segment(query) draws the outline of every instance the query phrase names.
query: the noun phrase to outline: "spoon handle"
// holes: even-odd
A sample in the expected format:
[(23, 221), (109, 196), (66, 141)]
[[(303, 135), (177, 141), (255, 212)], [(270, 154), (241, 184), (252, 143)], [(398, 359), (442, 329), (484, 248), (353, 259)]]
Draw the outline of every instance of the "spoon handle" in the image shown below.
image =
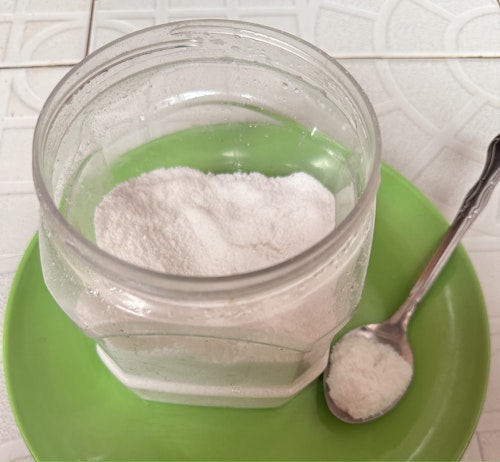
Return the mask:
[(403, 304), (390, 319), (391, 324), (402, 323), (402, 327), (406, 330), (409, 321), (415, 310), (417, 305), (426, 294), (455, 249), (463, 236), (486, 205), (496, 185), (500, 179), (500, 135), (497, 135), (489, 145), (486, 163), (479, 179), (467, 194), (456, 216), (435, 252)]

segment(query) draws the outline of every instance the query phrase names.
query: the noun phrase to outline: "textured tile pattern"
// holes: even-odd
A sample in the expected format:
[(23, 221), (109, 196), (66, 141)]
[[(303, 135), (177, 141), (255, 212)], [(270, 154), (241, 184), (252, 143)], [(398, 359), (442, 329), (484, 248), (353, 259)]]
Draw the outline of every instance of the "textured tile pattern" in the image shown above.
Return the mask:
[(14, 271), (27, 244), (36, 230), (38, 222), (38, 203), (35, 196), (31, 175), (31, 146), (33, 133), (38, 114), (51, 89), (70, 68), (64, 67), (44, 67), (34, 68), (0, 69), (0, 145), (0, 237), (0, 271)]
[(374, 2), (369, 0), (326, 0), (317, 2), (320, 10), (317, 20), (316, 39), (318, 44), (328, 51), (341, 53), (352, 56), (382, 56), (386, 57), (403, 56), (446, 56), (500, 56), (500, 18), (498, 14), (498, 3), (494, 0), (478, 0), (473, 2), (446, 0), (399, 0)]
[(88, 0), (74, 0), (67, 2), (60, 0), (13, 0), (2, 2), (0, 6), (0, 59), (4, 66), (50, 65), (64, 63), (73, 63), (81, 59), (85, 55), (89, 27), (90, 11)]
[[(486, 146), (500, 128), (500, 6), (496, 0), (143, 0), (4, 0), (0, 5), (0, 327), (13, 274), (28, 242), (37, 227), (37, 204), (31, 179), (31, 141), (37, 116), (49, 92), (63, 75), (89, 52), (127, 33), (155, 24), (192, 18), (227, 18), (258, 22), (288, 31), (316, 44), (340, 60), (368, 92), (380, 121), (384, 147), (383, 158), (418, 186), (439, 208), (448, 219), (454, 215), (460, 199), (475, 180), (483, 164)], [(500, 189), (496, 189), (488, 207), (464, 241), (482, 284), (490, 316), (492, 357), (490, 383), (483, 414), (463, 460), (500, 460), (500, 294), (497, 278), (500, 273)], [(2, 369), (0, 376), (0, 460), (31, 459), (16, 427), (7, 401)]]
[[(492, 77), (500, 71), (500, 60), (491, 58), (476, 59), (456, 58), (427, 60), (419, 59), (346, 59), (341, 60), (366, 90), (375, 107), (382, 131), (384, 160), (393, 166), (423, 190), (439, 207), (448, 219), (454, 215), (461, 199), (478, 176), (483, 166), (486, 149), (491, 139), (498, 133), (500, 125), (500, 104), (497, 100), (500, 93), (500, 81)], [(474, 229), (497, 240), (500, 235), (498, 216), (498, 190), (493, 199), (495, 205), (488, 208), (479, 218)], [(477, 85), (471, 84), (467, 71), (478, 64), (482, 64), (474, 75)], [(467, 242), (472, 243), (476, 239), (468, 237)]]

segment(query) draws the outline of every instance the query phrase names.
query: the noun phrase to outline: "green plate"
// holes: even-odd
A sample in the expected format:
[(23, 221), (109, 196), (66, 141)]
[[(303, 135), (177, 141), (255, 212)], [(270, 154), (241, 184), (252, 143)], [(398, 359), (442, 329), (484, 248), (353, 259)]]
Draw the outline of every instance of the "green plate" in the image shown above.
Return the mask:
[[(323, 398), (321, 378), (317, 380), (287, 404), (277, 409), (233, 409), (193, 407), (143, 401), (118, 382), (101, 363), (96, 354), (94, 343), (83, 335), (60, 310), (47, 291), (42, 278), (36, 237), (29, 247), (16, 275), (8, 304), (4, 332), (4, 362), (8, 391), (19, 427), (35, 458), (56, 460), (93, 459), (122, 460), (128, 459), (305, 460), (361, 459), (380, 460), (451, 460), (460, 458), (474, 432), (484, 399), (489, 367), (489, 334), (486, 310), (478, 280), (464, 249), (459, 247), (415, 315), (410, 328), (410, 340), (414, 348), (415, 376), (408, 393), (394, 410), (381, 419), (362, 425), (347, 425), (329, 414)], [(430, 202), (408, 182), (388, 167), (383, 165), (373, 250), (363, 300), (350, 326), (384, 319), (401, 303), (446, 228), (446, 222)]]

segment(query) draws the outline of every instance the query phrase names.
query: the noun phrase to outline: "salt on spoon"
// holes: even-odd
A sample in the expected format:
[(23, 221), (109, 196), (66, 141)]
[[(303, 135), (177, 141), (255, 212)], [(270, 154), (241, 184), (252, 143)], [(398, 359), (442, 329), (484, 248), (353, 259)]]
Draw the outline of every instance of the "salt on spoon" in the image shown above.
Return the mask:
[(404, 395), (411, 381), (413, 373), (413, 356), (407, 337), (408, 324), (419, 303), (432, 285), (465, 233), (485, 206), (495, 186), (500, 179), (500, 134), (489, 144), (486, 163), (479, 179), (466, 196), (453, 222), (405, 301), (392, 317), (381, 323), (365, 325), (350, 331), (333, 346), (323, 378), (323, 383), (326, 402), (331, 412), (340, 419), (348, 423), (362, 423), (381, 417), (394, 407)]

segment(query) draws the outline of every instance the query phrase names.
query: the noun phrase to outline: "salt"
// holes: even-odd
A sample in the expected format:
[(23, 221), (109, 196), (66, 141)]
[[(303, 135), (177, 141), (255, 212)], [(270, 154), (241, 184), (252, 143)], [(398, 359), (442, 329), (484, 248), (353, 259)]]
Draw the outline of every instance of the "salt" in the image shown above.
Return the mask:
[(375, 415), (387, 408), (404, 393), (412, 377), (412, 367), (395, 349), (388, 345), (380, 343), (375, 340), (356, 335), (345, 337), (333, 347), (330, 358), (331, 365), (327, 380), (330, 396), (337, 405), (355, 419), (364, 419)]
[(333, 194), (309, 174), (300, 172), (284, 177), (267, 177), (259, 173), (207, 174), (184, 166), (149, 172), (118, 185), (106, 195), (95, 211), (94, 223), (97, 245), (117, 257), (145, 268), (172, 274), (198, 276), (220, 276), (254, 271), (286, 260), (304, 251), (332, 231), (335, 224), (335, 200)]

